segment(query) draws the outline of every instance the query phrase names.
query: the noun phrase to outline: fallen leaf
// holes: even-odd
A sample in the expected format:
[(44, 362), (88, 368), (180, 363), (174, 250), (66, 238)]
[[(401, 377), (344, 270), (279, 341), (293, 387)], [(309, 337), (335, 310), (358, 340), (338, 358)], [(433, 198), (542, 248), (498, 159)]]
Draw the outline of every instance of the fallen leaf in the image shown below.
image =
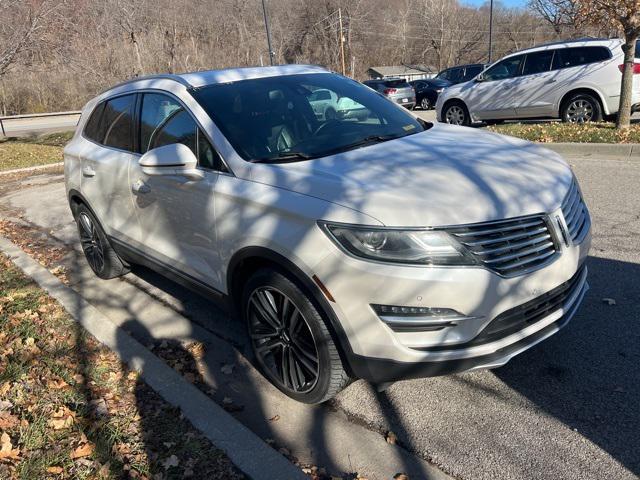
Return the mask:
[(162, 462), (162, 464), (165, 470), (167, 470), (172, 467), (176, 467), (179, 465), (179, 461), (176, 455), (172, 455), (166, 459)]
[(48, 425), (52, 427), (55, 430), (59, 430), (69, 428), (73, 425), (74, 421), (73, 416), (68, 416), (64, 418), (53, 418), (48, 421)]
[(62, 467), (56, 466), (51, 466), (53, 467), (49, 467), (46, 469), (47, 473), (56, 474), (61, 474), (65, 471), (64, 470)]
[(0, 400), (0, 412), (8, 410), (12, 408), (13, 406), (13, 404), (9, 401), (4, 400)]
[(389, 431), (387, 434), (386, 439), (387, 443), (394, 445), (397, 443), (397, 437), (393, 432)]
[(76, 448), (70, 455), (71, 459), (76, 459), (86, 457), (91, 455), (94, 451), (95, 447), (92, 443), (88, 442)]
[(8, 434), (3, 432), (0, 438), (0, 459), (6, 458), (7, 459), (19, 459), (20, 449), (14, 449), (12, 444), (11, 439)]
[(269, 417), (269, 421), (274, 422), (279, 420), (280, 418), (280, 416), (276, 414), (276, 415), (270, 418)]
[(0, 412), (0, 429), (6, 430), (14, 427), (20, 424), (20, 420), (15, 416), (7, 412)]

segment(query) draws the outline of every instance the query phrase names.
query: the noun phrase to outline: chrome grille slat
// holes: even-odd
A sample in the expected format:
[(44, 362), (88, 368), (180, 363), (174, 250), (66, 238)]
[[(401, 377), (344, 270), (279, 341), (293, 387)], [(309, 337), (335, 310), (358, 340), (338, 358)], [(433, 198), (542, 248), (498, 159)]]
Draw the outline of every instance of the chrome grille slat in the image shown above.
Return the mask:
[(468, 242), (469, 241), (464, 241), (465, 245), (472, 247), (476, 246), (487, 245), (523, 238), (549, 231), (546, 225), (533, 230), (527, 230), (513, 234), (499, 237), (495, 238), (485, 239)]
[(533, 247), (528, 249), (522, 250), (512, 254), (502, 256), (494, 259), (484, 260), (485, 263), (492, 264), (498, 262), (503, 262), (511, 260), (520, 258), (546, 249), (554, 246), (553, 242), (547, 242), (547, 243)]
[(538, 269), (551, 262), (558, 252), (556, 241), (550, 230), (545, 215), (530, 216), (477, 224), (446, 228), (477, 260), (487, 268), (503, 276), (515, 276)]
[(519, 242), (510, 243), (509, 245), (501, 247), (497, 247), (489, 249), (479, 250), (473, 250), (472, 252), (478, 255), (492, 255), (510, 251), (517, 248), (525, 247), (539, 243), (546, 240), (551, 239), (551, 235), (548, 233), (544, 233)]
[(576, 180), (574, 178), (568, 192), (561, 206), (562, 211), (568, 231), (569, 236), (574, 244), (581, 243), (589, 230), (590, 222), (589, 214), (583, 199)]

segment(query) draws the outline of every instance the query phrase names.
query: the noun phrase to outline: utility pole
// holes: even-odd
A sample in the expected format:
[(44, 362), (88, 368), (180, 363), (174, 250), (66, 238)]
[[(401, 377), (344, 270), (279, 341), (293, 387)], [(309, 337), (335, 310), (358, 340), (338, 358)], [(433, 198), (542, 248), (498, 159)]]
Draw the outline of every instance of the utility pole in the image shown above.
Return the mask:
[(490, 0), (490, 12), (489, 33), (489, 42), (488, 59), (488, 63), (492, 63), (492, 47), (493, 25), (493, 0)]
[(345, 60), (344, 43), (343, 25), (342, 21), (341, 8), (338, 9), (339, 25), (339, 36), (341, 56), (342, 74), (344, 76), (346, 76)]
[(270, 63), (273, 67), (274, 64), (274, 52), (272, 49), (271, 37), (268, 18), (266, 7), (265, 0), (262, 0), (263, 13), (267, 38), (269, 53)]

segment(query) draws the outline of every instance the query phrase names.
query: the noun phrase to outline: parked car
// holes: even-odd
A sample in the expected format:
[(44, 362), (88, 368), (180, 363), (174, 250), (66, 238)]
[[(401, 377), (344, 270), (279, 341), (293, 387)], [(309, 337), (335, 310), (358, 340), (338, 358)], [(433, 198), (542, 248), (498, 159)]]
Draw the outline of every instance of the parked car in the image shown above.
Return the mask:
[[(576, 311), (587, 288), (585, 260), (590, 246), (590, 218), (571, 168), (557, 154), (527, 142), (487, 132), (425, 122), (357, 82), (315, 66), (288, 65), (141, 77), (109, 89), (85, 105), (75, 134), (64, 150), (66, 190), (88, 265), (103, 280), (124, 275), (133, 265), (142, 264), (208, 297), (221, 300), (231, 311), (230, 321), (243, 321), (257, 367), (284, 393), (301, 402), (318, 403), (333, 397), (354, 378), (364, 378), (380, 387), (395, 380), (499, 366), (563, 328)], [(365, 120), (317, 117), (309, 98), (320, 89), (350, 100), (368, 110)]]
[(416, 105), (415, 93), (413, 89), (405, 79), (375, 79), (373, 80), (367, 80), (362, 83), (367, 86), (375, 90), (394, 102), (400, 104), (406, 108), (411, 109)]
[(317, 89), (308, 95), (308, 100), (314, 112), (318, 118), (326, 121), (338, 118), (343, 119), (347, 119), (354, 118), (362, 121), (368, 117), (369, 111), (362, 105), (347, 97), (338, 97), (335, 92), (324, 89)]
[(442, 71), (435, 77), (436, 79), (445, 80), (453, 84), (457, 84), (469, 81), (474, 78), (484, 70), (489, 65), (483, 64), (470, 64), (466, 65), (462, 65), (449, 68)]
[[(581, 123), (600, 120), (616, 115), (618, 111), (623, 62), (622, 39), (583, 39), (549, 44), (525, 50), (506, 56), (471, 81), (448, 88), (439, 98), (437, 104), (437, 114), (440, 121), (461, 125), (468, 125), (473, 122), (482, 121), (493, 123), (507, 119), (559, 118), (566, 122)], [(633, 82), (633, 111), (637, 110), (640, 100), (640, 79), (635, 75)]]
[(424, 110), (429, 110), (434, 108), (439, 94), (447, 87), (451, 85), (451, 83), (445, 80), (439, 79), (423, 79), (419, 80), (416, 80), (409, 82), (414, 89), (416, 97), (416, 106), (420, 106)]

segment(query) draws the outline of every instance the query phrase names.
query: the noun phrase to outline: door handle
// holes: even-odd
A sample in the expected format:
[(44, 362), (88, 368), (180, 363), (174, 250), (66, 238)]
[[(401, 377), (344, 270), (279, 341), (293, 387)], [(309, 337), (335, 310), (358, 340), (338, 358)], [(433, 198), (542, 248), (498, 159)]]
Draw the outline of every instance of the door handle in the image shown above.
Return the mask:
[(546, 82), (544, 83), (548, 84), (551, 84), (557, 82), (557, 80), (555, 79), (551, 79)]
[(150, 188), (147, 184), (140, 179), (131, 185), (133, 186), (131, 187), (133, 192), (139, 194), (144, 194), (149, 193), (151, 189)]
[(91, 166), (87, 165), (83, 167), (82, 172), (83, 176), (87, 177), (91, 177), (95, 176), (96, 172), (95, 171)]

